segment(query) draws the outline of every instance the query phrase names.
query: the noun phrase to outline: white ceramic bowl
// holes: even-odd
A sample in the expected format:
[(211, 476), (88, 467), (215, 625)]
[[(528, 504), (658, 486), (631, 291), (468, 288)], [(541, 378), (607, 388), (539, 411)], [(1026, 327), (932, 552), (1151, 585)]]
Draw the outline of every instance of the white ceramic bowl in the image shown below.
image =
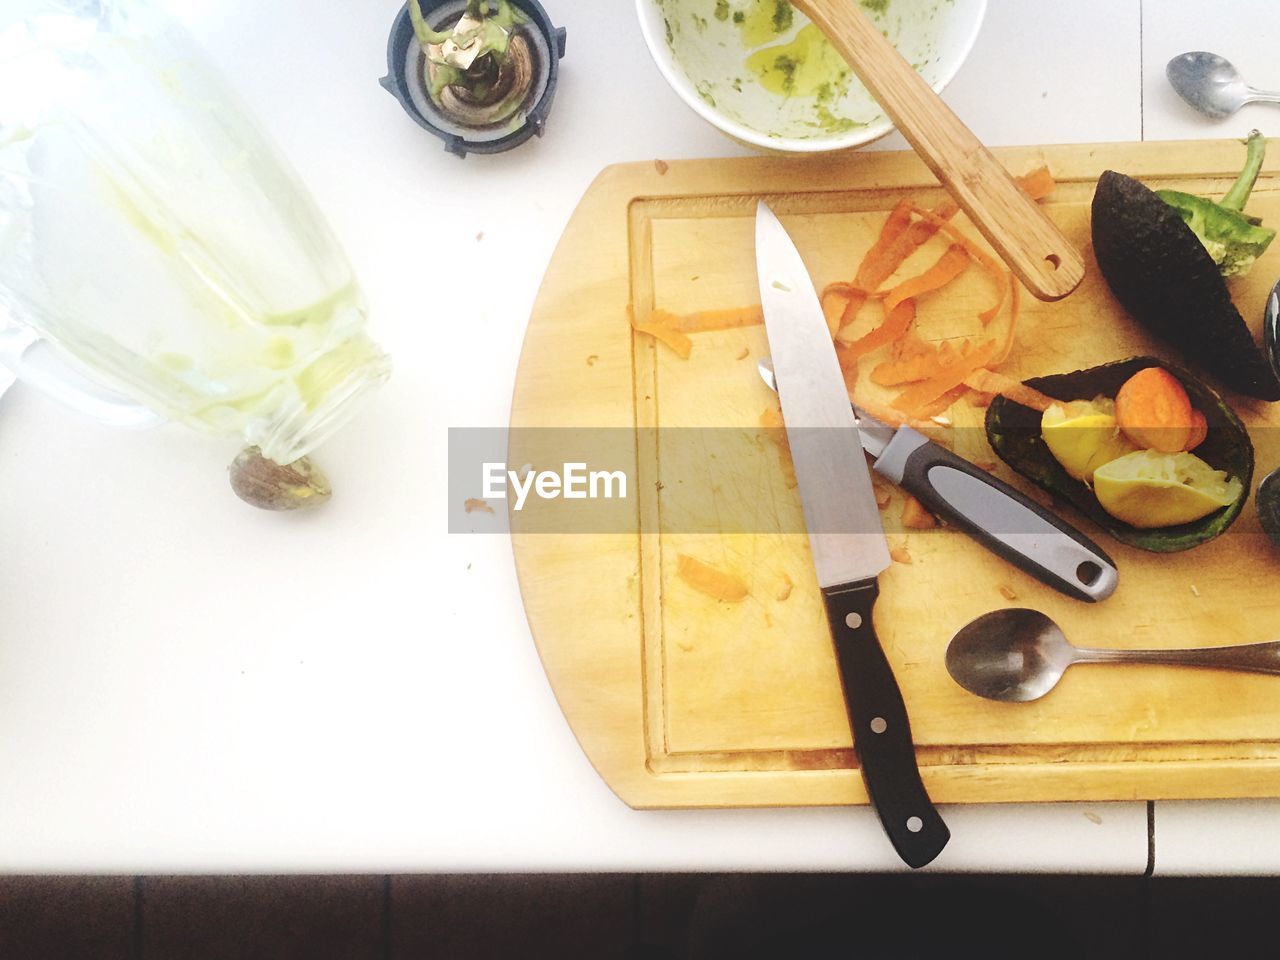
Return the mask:
[[(858, 147), (888, 134), (894, 126), (853, 74), (816, 93), (808, 91), (820, 77), (806, 77), (786, 62), (791, 51), (815, 49), (802, 43), (801, 31), (817, 31), (797, 10), (789, 18), (785, 9), (778, 11), (779, 20), (764, 23), (760, 18), (776, 11), (779, 0), (635, 0), (645, 44), (665, 79), (692, 110), (733, 139), (769, 151), (813, 153)], [(865, 0), (864, 10), (937, 92), (944, 89), (969, 54), (985, 15), (988, 0)], [(783, 70), (770, 76), (776, 86), (790, 77), (794, 94), (787, 95), (767, 89), (760, 77), (780, 61)], [(744, 36), (753, 23), (770, 33), (759, 46), (747, 47)], [(746, 65), (754, 53), (755, 70)], [(848, 70), (838, 59), (834, 68)]]

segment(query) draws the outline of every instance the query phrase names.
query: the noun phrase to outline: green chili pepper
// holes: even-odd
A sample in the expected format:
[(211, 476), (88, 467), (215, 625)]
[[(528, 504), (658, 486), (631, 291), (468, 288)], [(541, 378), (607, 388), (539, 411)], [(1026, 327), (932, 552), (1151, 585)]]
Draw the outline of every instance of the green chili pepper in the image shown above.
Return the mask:
[(1246, 163), (1238, 179), (1221, 202), (1177, 191), (1161, 190), (1155, 192), (1165, 203), (1174, 208), (1199, 239), (1218, 267), (1222, 277), (1245, 275), (1275, 237), (1276, 230), (1262, 227), (1260, 219), (1243, 214), (1243, 208), (1259, 175), (1266, 147), (1266, 139), (1256, 129), (1248, 136)]

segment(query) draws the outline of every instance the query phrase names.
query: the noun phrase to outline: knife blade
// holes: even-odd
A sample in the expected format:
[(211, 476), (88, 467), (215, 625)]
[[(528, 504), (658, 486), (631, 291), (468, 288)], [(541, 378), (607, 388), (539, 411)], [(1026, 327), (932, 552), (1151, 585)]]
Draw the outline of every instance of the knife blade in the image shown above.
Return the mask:
[(877, 577), (891, 562), (858, 429), (819, 300), (799, 252), (772, 210), (761, 200), (756, 215), (756, 253), (761, 302), (792, 459), (818, 580), (822, 591), (856, 752), (870, 801), (898, 855), (913, 868), (932, 862), (949, 840), (951, 834), (930, 799), (920, 777), (906, 708), (899, 688), (873, 627), (873, 610), (878, 591)]
[[(915, 496), (929, 511), (975, 538), (992, 552), (1065, 595), (1090, 603), (1109, 598), (1118, 585), (1118, 569), (1105, 551), (1075, 527), (982, 468), (958, 456), (909, 427), (894, 428), (854, 405), (852, 409), (864, 450), (876, 459), (872, 469)], [(776, 391), (776, 382), (770, 358), (762, 358), (757, 366), (764, 382)]]

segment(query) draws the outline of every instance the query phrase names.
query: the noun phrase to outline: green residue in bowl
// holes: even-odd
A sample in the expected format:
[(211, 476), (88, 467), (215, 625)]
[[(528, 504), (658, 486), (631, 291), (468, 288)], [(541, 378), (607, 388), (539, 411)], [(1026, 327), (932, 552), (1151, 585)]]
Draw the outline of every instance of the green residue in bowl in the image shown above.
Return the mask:
[(837, 116), (829, 109), (825, 103), (819, 102), (815, 110), (816, 121), (810, 125), (815, 128), (831, 134), (845, 133), (857, 128), (867, 126), (865, 122), (855, 120), (848, 117)]
[(749, 50), (769, 42), (786, 33), (792, 27), (794, 12), (789, 0), (751, 0), (744, 9), (738, 9), (733, 15), (733, 22), (738, 25), (743, 45)]
[(792, 41), (760, 49), (747, 58), (746, 66), (758, 79), (765, 89), (784, 96), (820, 96), (824, 103), (831, 103), (847, 86), (851, 74), (849, 67), (817, 27), (811, 24), (802, 28)]
[[(729, 120), (766, 136), (816, 140), (846, 134), (882, 120), (881, 111), (825, 36), (794, 9), (789, 0), (651, 0), (661, 13), (668, 47), (696, 97)], [(896, 45), (906, 29), (908, 42), (902, 52), (911, 61), (929, 61), (934, 38), (924, 26), (945, 0), (918, 0), (918, 5), (895, 3), (891, 0), (857, 0), (889, 40)]]

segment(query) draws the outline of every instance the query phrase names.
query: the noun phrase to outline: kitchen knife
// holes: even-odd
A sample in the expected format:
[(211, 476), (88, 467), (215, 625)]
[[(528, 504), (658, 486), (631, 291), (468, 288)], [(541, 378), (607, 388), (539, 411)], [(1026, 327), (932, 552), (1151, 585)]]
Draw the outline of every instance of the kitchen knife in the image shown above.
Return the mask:
[(891, 668), (875, 634), (872, 613), (878, 590), (877, 577), (891, 562), (854, 415), (818, 298), (798, 251), (772, 211), (760, 201), (756, 219), (757, 269), (764, 317), (790, 449), (818, 580), (824, 599), (855, 747), (868, 795), (894, 848), (908, 866), (919, 867), (933, 861), (951, 835), (927, 794), (920, 777), (906, 709)]
[[(1083, 533), (1004, 482), (974, 464), (954, 454), (909, 427), (893, 428), (857, 407), (852, 405), (863, 449), (877, 460), (872, 469), (915, 496), (929, 511), (974, 537), (991, 551), (1047, 585), (1074, 598), (1095, 603), (1112, 595), (1118, 583), (1118, 570), (1108, 555)], [(777, 390), (771, 361), (766, 357), (759, 362), (759, 370), (765, 383)]]

